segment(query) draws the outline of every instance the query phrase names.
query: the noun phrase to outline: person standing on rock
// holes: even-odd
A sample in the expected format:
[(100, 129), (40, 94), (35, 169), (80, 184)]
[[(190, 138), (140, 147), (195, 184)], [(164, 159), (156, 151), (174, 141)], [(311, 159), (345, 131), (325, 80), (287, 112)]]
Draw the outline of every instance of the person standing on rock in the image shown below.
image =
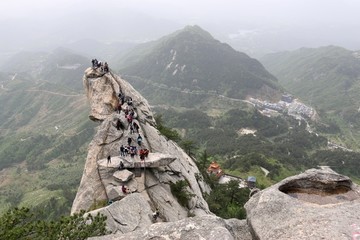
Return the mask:
[(133, 101), (131, 97), (128, 97), (128, 98), (127, 102), (128, 106), (132, 106), (133, 105)]
[(131, 115), (133, 119), (135, 114), (135, 113), (134, 109), (131, 109), (130, 111), (130, 115)]
[(129, 124), (132, 124), (133, 117), (129, 114), (127, 117), (127, 120)]
[(122, 187), (122, 191), (125, 195), (126, 194), (128, 193), (128, 189), (127, 188), (123, 183)]
[(134, 133), (134, 129), (133, 124), (130, 124), (130, 134), (133, 134)]
[(117, 110), (118, 114), (120, 114), (122, 109), (122, 105), (119, 101), (119, 103), (116, 110)]
[(140, 134), (139, 133), (137, 140), (138, 145), (141, 146), (142, 140), (142, 138)]
[(111, 165), (111, 158), (110, 154), (107, 158), (107, 166), (110, 162)]
[(158, 209), (157, 208), (153, 214), (153, 220), (156, 221), (159, 216), (159, 214), (160, 214)]
[(116, 126), (117, 130), (124, 129), (124, 127), (120, 119), (117, 119)]
[(140, 149), (139, 152), (140, 159), (141, 161), (145, 160), (145, 155), (143, 149)]
[(124, 153), (125, 157), (128, 156), (129, 152), (129, 150), (128, 146), (125, 146), (124, 149)]
[(139, 133), (139, 125), (135, 122), (133, 122), (133, 125), (136, 132)]
[(127, 141), (129, 146), (131, 145), (132, 140), (131, 136), (130, 138), (129, 136)]
[(123, 156), (124, 158), (125, 154), (125, 149), (123, 145), (121, 145), (120, 150), (120, 156)]
[(104, 71), (105, 73), (109, 72), (109, 69), (108, 64), (109, 63), (105, 62), (104, 67)]
[(137, 153), (136, 154), (137, 151), (135, 146), (130, 146), (130, 154), (131, 158), (135, 158), (134, 157)]
[(120, 166), (119, 164), (118, 170), (120, 170), (124, 169), (124, 165), (122, 161), (120, 161)]

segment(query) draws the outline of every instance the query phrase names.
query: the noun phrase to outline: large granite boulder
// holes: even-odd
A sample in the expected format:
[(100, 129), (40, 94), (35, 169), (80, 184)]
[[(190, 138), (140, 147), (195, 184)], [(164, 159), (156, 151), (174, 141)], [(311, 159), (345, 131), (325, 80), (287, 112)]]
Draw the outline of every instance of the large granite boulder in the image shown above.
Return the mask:
[(129, 181), (132, 177), (133, 179), (134, 174), (126, 169), (118, 171), (116, 171), (113, 175), (113, 177), (121, 183), (122, 183)]
[(247, 213), (247, 220), (253, 235), (254, 239), (274, 240), (303, 239), (358, 239), (359, 235), (360, 219), (360, 187), (352, 182), (348, 177), (338, 174), (330, 170), (321, 170), (311, 169), (299, 175), (288, 178), (264, 190), (253, 195), (245, 206)]
[(152, 211), (150, 206), (146, 199), (142, 195), (138, 193), (131, 193), (133, 194), (128, 194), (128, 196), (119, 201), (117, 201), (106, 207), (89, 212), (88, 214), (97, 215), (95, 214), (100, 213), (107, 216), (106, 225), (107, 229), (113, 233), (126, 233), (134, 231), (134, 230), (143, 229), (152, 224)]
[(124, 234), (115, 234), (90, 238), (93, 240), (151, 240), (149, 239), (165, 240), (169, 239), (174, 240), (251, 240), (252, 238), (245, 220), (232, 219), (226, 220), (210, 215), (188, 218), (174, 222), (160, 223), (153, 224), (147, 228)]

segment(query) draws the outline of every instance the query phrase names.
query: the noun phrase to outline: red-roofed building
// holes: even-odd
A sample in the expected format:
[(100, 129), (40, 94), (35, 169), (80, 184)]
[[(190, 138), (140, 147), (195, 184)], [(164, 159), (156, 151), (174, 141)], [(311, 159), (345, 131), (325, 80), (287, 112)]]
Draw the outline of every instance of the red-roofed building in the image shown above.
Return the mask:
[(215, 161), (213, 161), (210, 165), (207, 170), (208, 174), (212, 174), (216, 176), (218, 178), (220, 178), (224, 173), (219, 164)]

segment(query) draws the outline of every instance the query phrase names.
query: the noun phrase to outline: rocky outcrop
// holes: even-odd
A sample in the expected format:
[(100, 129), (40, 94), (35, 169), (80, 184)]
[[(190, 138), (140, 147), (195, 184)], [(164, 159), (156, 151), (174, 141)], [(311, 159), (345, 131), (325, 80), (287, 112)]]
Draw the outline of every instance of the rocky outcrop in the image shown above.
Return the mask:
[[(349, 178), (338, 174), (330, 170), (309, 170), (299, 175), (288, 178), (263, 191), (252, 191), (252, 196), (245, 206), (247, 213), (247, 221), (241, 221), (236, 219), (224, 220), (211, 214), (201, 193), (210, 191), (208, 186), (197, 177), (199, 172), (193, 160), (175, 143), (166, 139), (158, 131), (147, 101), (125, 81), (112, 73), (101, 73), (96, 70), (90, 69), (85, 71), (84, 84), (91, 107), (90, 119), (99, 123), (96, 134), (91, 142), (81, 182), (71, 212), (77, 212), (81, 209), (90, 210), (97, 202), (108, 203), (105, 207), (91, 211), (87, 214), (95, 214), (99, 212), (107, 216), (107, 227), (113, 234), (92, 239), (236, 239), (262, 239), (266, 240), (297, 239), (357, 239), (360, 235), (360, 187), (352, 182)], [(188, 190), (193, 196), (186, 207), (180, 205), (170, 191), (170, 184), (184, 179), (189, 185)], [(138, 134), (132, 131), (123, 111), (114, 112), (119, 102), (118, 96), (120, 92), (133, 101), (128, 104), (123, 104), (123, 108), (134, 109), (134, 122), (140, 126)], [(120, 153), (120, 146), (126, 145), (147, 149), (151, 151), (143, 160), (137, 155), (130, 156)], [(152, 214), (156, 207), (160, 213), (159, 218), (154, 222)], [(139, 134), (143, 137), (143, 141), (137, 144), (136, 140)], [(196, 216), (190, 218), (188, 214)]]
[(183, 240), (187, 239), (192, 240), (250, 240), (252, 239), (247, 225), (245, 220), (232, 219), (226, 220), (210, 215), (188, 218), (174, 222), (160, 223), (156, 223), (145, 229), (135, 231), (125, 234), (114, 234), (105, 236), (89, 238), (93, 240), (141, 240), (156, 239), (163, 240), (167, 239), (176, 240)]
[[(201, 193), (210, 191), (208, 186), (194, 176), (199, 175), (199, 170), (192, 159), (174, 142), (166, 139), (155, 127), (155, 122), (147, 101), (124, 80), (110, 72), (105, 74), (90, 68), (86, 70), (83, 82), (90, 105), (90, 119), (99, 123), (96, 134), (90, 144), (83, 174), (79, 188), (71, 210), (72, 213), (93, 208), (95, 204), (108, 201), (113, 204), (97, 210), (105, 213), (108, 217), (109, 228), (114, 232), (120, 232), (124, 233), (136, 229), (140, 229), (151, 224), (148, 215), (157, 208), (160, 212), (161, 221), (176, 221), (187, 217), (189, 213), (198, 216), (211, 214)], [(189, 183), (188, 190), (193, 196), (186, 207), (180, 205), (170, 191), (170, 184), (180, 180), (184, 180)], [(137, 147), (137, 152), (142, 147), (151, 151), (143, 161), (138, 155), (130, 156), (120, 156), (120, 146), (126, 146), (130, 140), (132, 146)], [(133, 111), (133, 121), (140, 126), (138, 134), (133, 132), (125, 114), (126, 110)], [(120, 101), (118, 97), (119, 92), (125, 96), (125, 102), (122, 106), (122, 112), (115, 111)], [(127, 217), (123, 215), (127, 205), (129, 213), (134, 210), (139, 217)], [(139, 134), (144, 138), (139, 145), (136, 140)], [(137, 210), (132, 208), (132, 206), (142, 206)], [(123, 222), (132, 227), (125, 228)], [(124, 193), (122, 185), (127, 189)], [(119, 167), (121, 161), (124, 167)]]
[(152, 211), (147, 201), (142, 194), (137, 193), (130, 194), (119, 201), (113, 203), (107, 207), (95, 210), (89, 213), (96, 216), (97, 212), (107, 216), (106, 225), (108, 230), (110, 230), (113, 234), (118, 233), (127, 233), (132, 232), (136, 230), (140, 230), (145, 228), (152, 224)]
[(360, 217), (359, 213), (360, 205), (360, 187), (352, 182), (348, 177), (338, 174), (330, 170), (319, 170), (311, 169), (301, 174), (288, 178), (278, 183), (267, 189), (255, 194), (245, 205), (247, 213), (247, 220), (253, 235), (254, 239), (279, 240), (284, 239), (357, 239), (360, 235)]

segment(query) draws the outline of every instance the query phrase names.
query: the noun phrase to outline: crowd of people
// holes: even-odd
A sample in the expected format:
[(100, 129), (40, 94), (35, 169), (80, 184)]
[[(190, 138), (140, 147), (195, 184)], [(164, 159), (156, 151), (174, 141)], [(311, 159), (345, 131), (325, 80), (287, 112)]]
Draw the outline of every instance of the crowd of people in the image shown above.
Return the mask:
[[(120, 114), (123, 111), (127, 122), (129, 127), (128, 128), (130, 134), (127, 139), (127, 145), (124, 146), (124, 144), (120, 146), (120, 157), (126, 157), (130, 155), (131, 159), (139, 155), (141, 160), (144, 161), (147, 156), (148, 158), (149, 150), (143, 147), (143, 139), (140, 133), (140, 127), (138, 123), (134, 120), (136, 117), (134, 108), (133, 104), (133, 100), (130, 96), (126, 96), (121, 90), (118, 96), (118, 101), (119, 103), (115, 111)], [(125, 127), (121, 120), (117, 118), (116, 126), (117, 130), (124, 130)], [(132, 145), (133, 142), (135, 142), (132, 136), (130, 136), (137, 133), (136, 141), (137, 145)]]
[(109, 73), (109, 68), (107, 62), (103, 63), (104, 62), (99, 61), (95, 58), (96, 59), (92, 59), (92, 67), (93, 69), (97, 69), (99, 68), (101, 72), (107, 73), (108, 71)]

